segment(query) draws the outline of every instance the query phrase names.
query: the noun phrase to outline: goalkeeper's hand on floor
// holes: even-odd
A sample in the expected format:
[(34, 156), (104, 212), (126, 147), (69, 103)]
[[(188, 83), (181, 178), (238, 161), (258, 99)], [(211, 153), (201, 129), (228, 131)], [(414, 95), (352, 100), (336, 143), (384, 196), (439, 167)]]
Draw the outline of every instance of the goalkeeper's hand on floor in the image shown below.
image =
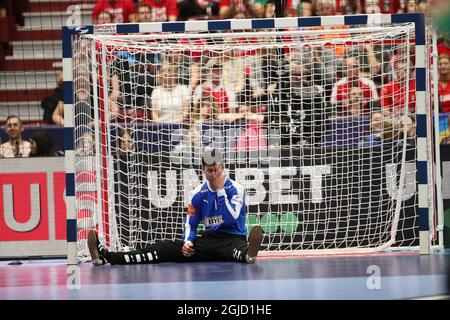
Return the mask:
[(182, 248), (182, 252), (185, 257), (191, 257), (195, 252), (193, 244), (189, 241), (188, 241), (186, 242), (185, 242)]

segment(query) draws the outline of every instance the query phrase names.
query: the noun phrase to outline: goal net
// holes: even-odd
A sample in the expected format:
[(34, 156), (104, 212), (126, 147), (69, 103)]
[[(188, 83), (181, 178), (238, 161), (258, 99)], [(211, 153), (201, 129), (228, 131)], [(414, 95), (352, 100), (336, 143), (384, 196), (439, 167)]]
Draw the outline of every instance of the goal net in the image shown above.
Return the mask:
[(254, 29), (200, 32), (154, 32), (131, 34), (90, 34), (75, 36), (73, 42), (73, 97), (75, 184), (78, 250), (79, 260), (88, 257), (86, 240), (89, 229), (97, 229), (112, 250), (136, 249), (157, 240), (181, 240), (183, 224), (191, 191), (202, 182), (201, 155), (205, 147), (214, 147), (223, 152), (228, 176), (245, 186), (248, 230), (255, 224), (261, 225), (264, 232), (262, 254), (294, 254), (365, 253), (381, 251), (392, 246), (410, 248), (419, 245), (419, 203), (417, 182), (416, 95), (416, 64), (426, 64), (424, 55), (416, 55), (414, 23), (372, 25)]

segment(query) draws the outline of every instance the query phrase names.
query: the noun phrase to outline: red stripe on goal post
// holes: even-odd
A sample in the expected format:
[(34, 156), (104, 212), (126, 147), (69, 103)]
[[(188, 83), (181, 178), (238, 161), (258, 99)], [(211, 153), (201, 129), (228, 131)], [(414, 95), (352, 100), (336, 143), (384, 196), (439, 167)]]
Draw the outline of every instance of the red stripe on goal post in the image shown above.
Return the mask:
[(102, 189), (101, 191), (102, 195), (101, 204), (102, 211), (103, 231), (105, 238), (105, 240), (108, 247), (110, 244), (109, 226), (108, 222), (109, 220), (108, 203), (108, 196), (107, 173), (107, 163), (106, 132), (106, 123), (108, 119), (106, 119), (105, 107), (104, 98), (104, 85), (102, 68), (104, 63), (100, 57), (98, 63), (100, 92), (99, 111), (100, 111), (99, 118), (101, 122), (100, 124), (101, 144), (101, 163), (102, 167), (101, 174), (101, 185)]

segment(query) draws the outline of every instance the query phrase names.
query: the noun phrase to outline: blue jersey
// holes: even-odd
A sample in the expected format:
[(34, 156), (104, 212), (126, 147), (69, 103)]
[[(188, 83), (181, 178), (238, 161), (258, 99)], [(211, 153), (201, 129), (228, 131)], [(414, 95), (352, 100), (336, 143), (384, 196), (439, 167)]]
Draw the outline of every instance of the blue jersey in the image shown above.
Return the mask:
[(244, 188), (236, 182), (228, 178), (224, 184), (224, 188), (215, 192), (210, 189), (208, 182), (203, 183), (194, 190), (188, 206), (188, 212), (185, 221), (185, 226), (183, 234), (183, 240), (194, 243), (197, 235), (197, 228), (200, 221), (205, 227), (205, 231), (214, 231), (238, 235), (247, 236), (246, 223), (246, 209)]

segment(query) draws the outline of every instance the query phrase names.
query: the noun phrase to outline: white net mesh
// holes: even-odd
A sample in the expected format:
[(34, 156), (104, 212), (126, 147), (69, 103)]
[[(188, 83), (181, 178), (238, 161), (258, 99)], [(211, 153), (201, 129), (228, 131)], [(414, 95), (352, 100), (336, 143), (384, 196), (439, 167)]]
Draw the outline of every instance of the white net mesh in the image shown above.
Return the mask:
[(418, 244), (415, 131), (415, 51), (411, 41), (414, 36), (414, 26), (406, 24), (401, 26), (309, 28), (281, 31), (276, 30), (204, 33), (77, 36), (74, 43), (74, 105), (76, 160), (76, 187), (79, 249), (80, 257), (87, 254), (85, 239), (88, 228), (97, 228), (105, 237), (109, 247), (119, 250), (138, 247), (163, 239), (181, 239), (183, 222), (190, 192), (202, 181), (200, 154), (205, 147), (212, 146), (225, 152), (225, 164), (230, 176), (246, 188), (247, 196), (248, 226), (259, 223), (264, 229), (263, 250), (267, 252), (301, 252), (312, 253), (377, 251), (393, 245), (408, 247)]

